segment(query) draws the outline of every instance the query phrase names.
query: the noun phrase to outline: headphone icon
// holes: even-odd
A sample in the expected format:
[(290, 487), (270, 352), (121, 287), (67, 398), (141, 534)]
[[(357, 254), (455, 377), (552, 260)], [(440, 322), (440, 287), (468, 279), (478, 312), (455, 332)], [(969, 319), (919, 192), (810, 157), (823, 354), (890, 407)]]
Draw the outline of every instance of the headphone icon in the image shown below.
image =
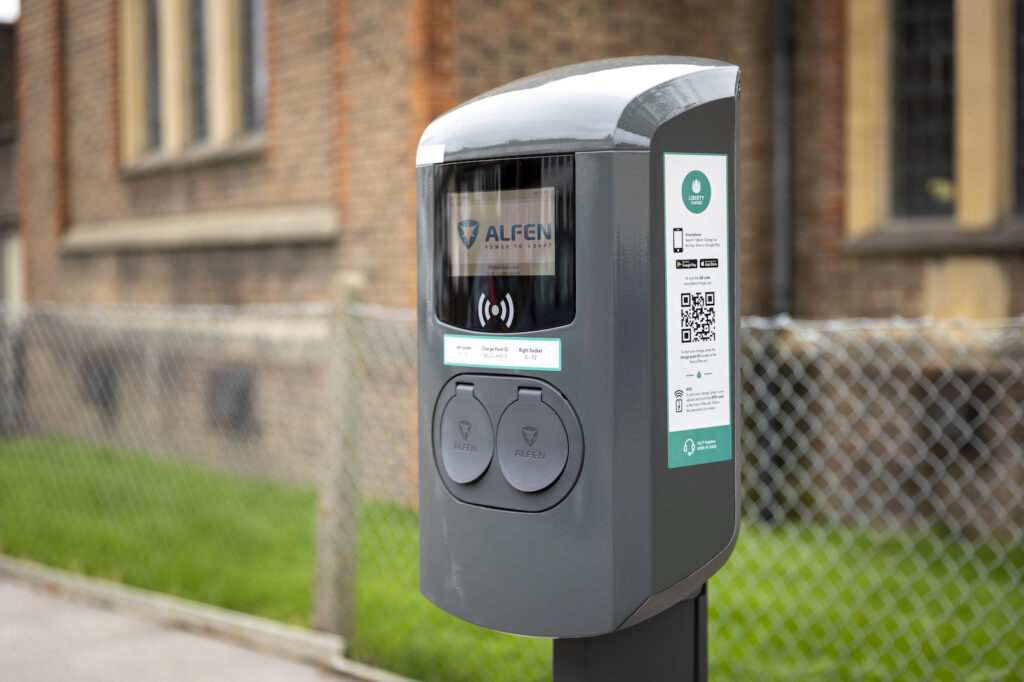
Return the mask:
[(487, 322), (493, 317), (498, 317), (504, 324), (509, 329), (514, 319), (515, 310), (511, 296), (507, 293), (500, 303), (491, 303), (485, 294), (481, 293), (478, 301), (477, 310), (481, 327), (486, 326)]

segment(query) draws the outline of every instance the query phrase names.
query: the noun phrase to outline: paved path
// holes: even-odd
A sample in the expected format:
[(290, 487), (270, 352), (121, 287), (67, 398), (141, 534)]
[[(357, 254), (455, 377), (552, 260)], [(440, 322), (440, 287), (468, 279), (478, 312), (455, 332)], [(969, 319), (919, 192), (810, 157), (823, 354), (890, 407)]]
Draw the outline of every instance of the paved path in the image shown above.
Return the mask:
[(322, 671), (310, 666), (261, 653), (224, 641), (155, 624), (144, 620), (55, 596), (21, 582), (0, 577), (0, 682), (15, 682), (48, 680), (82, 682), (174, 681), (317, 682), (347, 682), (350, 678)]

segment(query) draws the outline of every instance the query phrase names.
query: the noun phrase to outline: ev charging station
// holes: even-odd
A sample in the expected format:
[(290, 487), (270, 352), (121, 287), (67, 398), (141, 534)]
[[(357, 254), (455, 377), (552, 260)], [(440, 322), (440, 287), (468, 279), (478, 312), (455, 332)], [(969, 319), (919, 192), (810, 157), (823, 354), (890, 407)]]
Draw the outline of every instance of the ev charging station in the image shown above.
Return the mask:
[(736, 172), (739, 69), (723, 62), (695, 58), (649, 57), (596, 61), (548, 71), (488, 92), (435, 119), (422, 135), (417, 154), (420, 588), (427, 600), (460, 619), (507, 633), (554, 638), (554, 682), (638, 679), (685, 680), (706, 678), (706, 582), (726, 561), (738, 537), (739, 406)]

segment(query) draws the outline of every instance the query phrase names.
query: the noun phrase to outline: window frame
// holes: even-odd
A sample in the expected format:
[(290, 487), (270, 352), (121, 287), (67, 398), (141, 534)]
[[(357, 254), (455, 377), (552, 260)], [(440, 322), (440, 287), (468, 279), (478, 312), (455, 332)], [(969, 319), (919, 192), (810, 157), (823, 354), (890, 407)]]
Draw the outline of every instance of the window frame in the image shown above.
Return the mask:
[[(242, 4), (252, 0), (202, 0), (185, 2), (180, 0), (118, 0), (118, 65), (119, 129), (121, 172), (126, 177), (194, 165), (250, 158), (265, 152), (264, 125), (258, 128), (244, 125), (242, 97), (247, 94), (242, 79)], [(260, 19), (255, 28), (261, 35), (247, 43), (259, 46), (263, 54), (258, 71), (263, 87), (251, 90), (263, 98), (259, 112), (264, 123), (269, 106), (269, 72), (265, 49), (270, 21), (268, 3), (259, 2)], [(196, 45), (195, 26), (204, 27), (203, 48)], [(204, 69), (204, 82), (197, 84), (195, 70), (198, 61)], [(150, 19), (150, 7), (157, 7), (156, 27)], [(196, 86), (202, 88), (206, 103), (198, 102)], [(152, 134), (151, 119), (159, 121), (158, 135)], [(192, 15), (197, 9), (205, 13), (200, 20)]]
[(990, 253), (1024, 249), (1024, 221), (1018, 219), (1013, 209), (1014, 145), (1005, 143), (1013, 135), (1011, 37), (1010, 3), (993, 0), (954, 0), (954, 74), (953, 175), (956, 194), (952, 216), (899, 217), (893, 208), (892, 93), (893, 23), (891, 19), (892, 0), (858, 0), (846, 3), (845, 87), (845, 251), (856, 253), (973, 253)]

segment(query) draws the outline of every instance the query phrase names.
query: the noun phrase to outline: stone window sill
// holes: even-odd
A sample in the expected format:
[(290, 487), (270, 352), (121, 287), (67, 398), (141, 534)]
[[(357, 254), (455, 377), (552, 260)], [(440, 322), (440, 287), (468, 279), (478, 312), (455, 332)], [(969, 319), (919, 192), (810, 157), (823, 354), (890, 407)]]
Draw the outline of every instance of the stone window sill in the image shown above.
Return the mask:
[(257, 158), (265, 153), (265, 140), (263, 134), (250, 134), (236, 139), (226, 145), (216, 146), (205, 144), (191, 146), (174, 155), (168, 155), (158, 152), (149, 152), (121, 167), (121, 176), (129, 179), (197, 167), (209, 166), (232, 162)]
[(126, 252), (169, 251), (189, 249), (256, 247), (283, 245), (329, 243), (338, 239), (339, 219), (335, 208), (327, 203), (296, 206), (142, 217), (72, 224), (62, 238), (62, 252), (67, 255)]
[(924, 256), (947, 255), (983, 255), (1004, 254), (1008, 252), (1024, 252), (1024, 218), (1019, 217), (985, 230), (958, 230), (954, 221), (947, 218), (900, 220), (894, 221), (870, 234), (847, 240), (842, 244), (842, 253), (855, 256)]

